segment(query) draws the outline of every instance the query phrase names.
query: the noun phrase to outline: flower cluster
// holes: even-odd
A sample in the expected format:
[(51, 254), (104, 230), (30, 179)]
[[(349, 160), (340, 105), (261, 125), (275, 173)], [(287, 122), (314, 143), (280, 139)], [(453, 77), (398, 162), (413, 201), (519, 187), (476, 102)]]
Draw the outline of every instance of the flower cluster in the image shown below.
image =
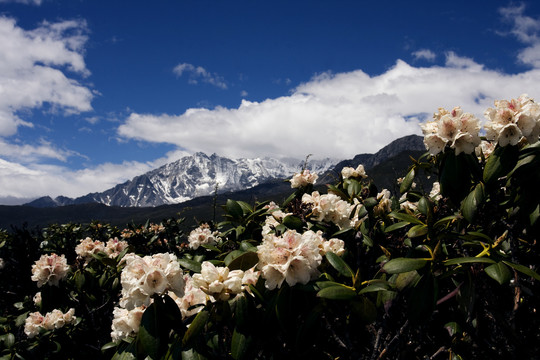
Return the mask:
[(300, 188), (315, 183), (318, 177), (318, 175), (310, 172), (309, 170), (303, 170), (299, 173), (294, 174), (291, 180), (290, 180), (292, 189), (293, 188)]
[(218, 231), (212, 232), (208, 224), (203, 224), (192, 231), (188, 237), (189, 248), (196, 250), (202, 245), (215, 245), (223, 240), (218, 236)]
[(341, 172), (342, 178), (344, 179), (353, 178), (362, 179), (367, 178), (367, 175), (364, 169), (364, 166), (360, 164), (356, 169), (355, 169), (351, 167), (344, 167)]
[(142, 317), (146, 306), (142, 305), (142, 306), (135, 307), (129, 310), (128, 309), (116, 307), (113, 311), (113, 316), (111, 337), (113, 341), (116, 341), (127, 338), (134, 335), (138, 333)]
[(81, 239), (80, 243), (76, 246), (75, 251), (79, 257), (84, 259), (86, 264), (94, 257), (92, 256), (101, 252), (107, 254), (108, 257), (113, 258), (117, 257), (124, 249), (128, 247), (128, 242), (114, 238), (109, 239), (106, 244), (98, 240), (93, 240), (88, 237), (84, 239)]
[(68, 312), (64, 313), (60, 310), (56, 309), (43, 315), (39, 312), (30, 313), (25, 321), (24, 331), (26, 335), (30, 338), (34, 337), (40, 333), (41, 329), (52, 330), (61, 328), (67, 324), (71, 324), (75, 322), (76, 318), (74, 315), (75, 309), (71, 308)]
[(130, 238), (134, 236), (140, 235), (153, 234), (158, 234), (164, 231), (165, 227), (161, 224), (157, 224), (151, 223), (146, 227), (141, 227), (134, 230), (128, 229), (124, 229), (122, 232), (121, 237), (124, 238)]
[(261, 270), (262, 274), (266, 281), (265, 286), (269, 289), (280, 288), (284, 280), (291, 286), (298, 283), (305, 284), (319, 276), (318, 266), (321, 264), (323, 254), (330, 250), (339, 255), (344, 253), (343, 241), (336, 239), (325, 241), (321, 231), (316, 232), (309, 230), (301, 234), (293, 230), (287, 230), (281, 237), (274, 234), (265, 234), (262, 243), (257, 247), (259, 260), (258, 266)]
[[(317, 221), (329, 221), (337, 225), (341, 229), (356, 228), (362, 220), (358, 218), (358, 211), (362, 205), (358, 205), (356, 198), (355, 200), (355, 204), (351, 204), (334, 194), (326, 194), (320, 195), (319, 191), (315, 191), (310, 194), (304, 194), (302, 197), (302, 203), (306, 204), (311, 206), (311, 216)], [(351, 214), (355, 211), (354, 215)]]
[(269, 207), (270, 215), (266, 217), (264, 225), (262, 227), (262, 231), (263, 235), (271, 233), (275, 228), (277, 226), (281, 223), (286, 216), (291, 215), (291, 213), (285, 213), (280, 209), (272, 202)]
[(125, 260), (126, 265), (121, 274), (122, 294), (121, 292), (120, 306), (129, 310), (142, 305), (148, 306), (150, 304), (151, 296), (155, 294), (163, 294), (170, 290), (180, 297), (184, 295), (184, 284), (183, 273), (175, 255), (167, 253), (162, 253), (149, 256), (141, 257), (134, 254), (130, 254), (126, 255)]
[(442, 151), (448, 145), (455, 150), (456, 154), (463, 152), (469, 154), (473, 152), (476, 146), (480, 144), (479, 132), (481, 128), (479, 119), (469, 113), (464, 113), (460, 107), (456, 107), (450, 112), (443, 108), (439, 108), (439, 112), (434, 114), (434, 121), (428, 122), (421, 126), (424, 136), (424, 142), (430, 154), (435, 155)]
[(384, 189), (379, 193), (377, 194), (376, 198), (379, 202), (373, 209), (374, 213), (378, 216), (382, 216), (392, 211), (391, 204), (392, 206), (391, 195), (390, 190)]
[(495, 101), (495, 108), (488, 108), (484, 114), (489, 121), (484, 126), (486, 130), (486, 138), (489, 140), (494, 140), (501, 146), (516, 145), (524, 136), (529, 143), (534, 143), (538, 140), (540, 133), (540, 105), (530, 98), (525, 93), (516, 99), (508, 101), (504, 100)]
[(65, 278), (70, 268), (64, 255), (63, 254), (59, 256), (54, 253), (50, 255), (44, 254), (32, 266), (32, 280), (37, 282), (37, 286), (41, 287), (46, 284), (57, 286), (59, 286), (59, 281)]
[(203, 308), (207, 301), (208, 295), (196, 286), (194, 284), (192, 277), (187, 273), (184, 277), (185, 287), (184, 292), (184, 296), (179, 297), (171, 291), (167, 294), (176, 302), (181, 312), (183, 320), (184, 319), (193, 315), (199, 312)]
[(207, 261), (202, 263), (201, 268), (201, 273), (192, 275), (193, 285), (197, 287), (215, 300), (227, 300), (235, 295), (240, 294), (245, 288), (246, 284), (255, 283), (258, 275), (253, 272), (238, 270), (231, 271), (228, 267), (217, 267), (210, 262)]

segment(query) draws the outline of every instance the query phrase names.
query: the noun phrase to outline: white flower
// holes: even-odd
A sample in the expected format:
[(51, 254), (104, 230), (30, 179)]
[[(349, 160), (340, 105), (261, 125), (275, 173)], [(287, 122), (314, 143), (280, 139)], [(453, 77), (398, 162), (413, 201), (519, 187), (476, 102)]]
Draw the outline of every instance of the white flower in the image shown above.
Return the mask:
[(464, 113), (460, 107), (456, 107), (450, 112), (443, 108), (439, 108), (439, 112), (434, 114), (434, 120), (421, 125), (424, 136), (424, 142), (430, 154), (435, 155), (443, 151), (447, 145), (455, 149), (457, 155), (462, 152), (469, 154), (473, 152), (475, 147), (479, 145), (480, 141), (479, 133), (480, 129), (480, 122), (475, 116), (469, 113)]
[(25, 321), (25, 325), (24, 330), (25, 334), (30, 338), (34, 337), (39, 334), (41, 329), (50, 330), (58, 329), (68, 324), (74, 323), (76, 321), (76, 317), (74, 315), (75, 311), (72, 307), (68, 312), (64, 313), (57, 309), (43, 315), (39, 312), (30, 313)]
[(92, 259), (92, 255), (100, 252), (104, 252), (105, 248), (104, 243), (98, 240), (94, 240), (89, 237), (85, 238), (86, 239), (81, 239), (80, 243), (76, 246), (75, 251), (79, 257), (85, 259), (85, 263), (87, 263)]
[(198, 249), (202, 245), (215, 245), (219, 242), (221, 242), (221, 237), (217, 236), (218, 232), (216, 231), (212, 232), (207, 224), (203, 224), (192, 231), (188, 237), (189, 247), (194, 250)]
[(141, 257), (134, 254), (128, 254), (125, 258), (125, 266), (121, 274), (121, 281), (122, 287), (120, 305), (129, 310), (143, 305), (148, 306), (151, 302), (151, 296), (154, 294), (163, 294), (169, 291), (173, 292), (179, 297), (184, 296), (184, 287), (185, 285), (182, 271), (175, 255), (173, 254), (163, 253), (150, 256)]
[[(358, 213), (362, 205), (354, 204), (350, 204), (333, 193), (321, 195), (316, 190), (311, 194), (304, 194), (302, 198), (302, 203), (311, 205), (311, 216), (317, 221), (329, 221), (337, 225), (340, 229), (355, 228), (361, 221), (358, 217)], [(351, 216), (352, 210), (355, 210), (355, 214)]]
[(0, 270), (2, 270), (5, 266), (5, 262), (2, 257), (1, 259), (0, 257)]
[(315, 184), (317, 177), (318, 179), (318, 175), (310, 173), (310, 171), (308, 170), (304, 170), (299, 173), (294, 174), (291, 180), (290, 180), (292, 189), (293, 188), (299, 188), (304, 187), (310, 184)]
[(193, 284), (202, 290), (202, 291), (218, 300), (226, 301), (231, 297), (242, 292), (242, 280), (245, 272), (238, 270), (231, 271), (226, 267), (217, 267), (210, 262), (206, 261), (201, 264), (201, 274), (194, 274), (192, 278)]
[(38, 292), (34, 295), (33, 300), (33, 301), (36, 306), (40, 306), (40, 305), (42, 301), (42, 299), (41, 292)]
[(441, 199), (442, 197), (442, 195), (440, 193), (440, 183), (438, 182), (434, 182), (432, 186), (432, 190), (430, 192), (429, 197), (434, 200), (437, 201)]
[(263, 242), (258, 247), (259, 267), (266, 281), (265, 286), (269, 289), (279, 288), (285, 280), (291, 287), (297, 283), (305, 284), (319, 275), (318, 267), (322, 261), (321, 250), (323, 247), (323, 239), (320, 232), (316, 233), (310, 230), (301, 235), (293, 230), (289, 230), (282, 235), (278, 237), (273, 234), (264, 235)]
[(479, 159), (481, 156), (481, 154), (483, 154), (485, 159), (487, 159), (491, 154), (495, 148), (495, 144), (489, 141), (482, 140), (480, 144), (475, 150), (476, 155)]
[(40, 287), (48, 283), (55, 286), (59, 286), (59, 281), (65, 278), (70, 268), (64, 255), (59, 256), (54, 253), (50, 255), (43, 255), (32, 266), (32, 280), (37, 282), (37, 286)]
[(389, 190), (385, 189), (384, 189), (379, 193), (378, 193), (376, 197), (379, 202), (374, 208), (373, 210), (376, 215), (381, 216), (392, 211), (391, 204), (392, 204), (391, 199), (391, 194)]
[(344, 167), (341, 172), (343, 179), (352, 178), (364, 178), (368, 177), (364, 169), (364, 166), (360, 164), (356, 169), (355, 169), (351, 167)]
[(122, 308), (116, 307), (113, 311), (113, 319), (111, 328), (112, 328), (111, 336), (113, 341), (125, 339), (138, 333), (142, 317), (146, 306), (140, 306), (129, 310)]
[(212, 301), (215, 300), (201, 290), (201, 289), (194, 285), (192, 277), (189, 275), (184, 275), (185, 288), (184, 295), (181, 297), (176, 296), (172, 291), (167, 294), (176, 302), (181, 312), (183, 320), (184, 319), (193, 315), (197, 313), (202, 310), (208, 299)]
[(338, 256), (342, 256), (345, 252), (345, 248), (344, 246), (345, 244), (343, 240), (335, 238), (331, 239), (323, 242), (323, 253), (332, 252)]
[(114, 258), (116, 257), (123, 251), (128, 247), (128, 245), (127, 241), (120, 240), (116, 237), (108, 240), (105, 247), (104, 251), (108, 256), (110, 258)]
[(540, 134), (540, 105), (530, 98), (525, 93), (517, 99), (513, 99), (509, 101), (503, 100), (495, 101), (495, 108), (488, 108), (484, 114), (488, 121), (484, 126), (486, 130), (486, 136), (488, 140), (494, 140), (501, 146), (516, 145), (524, 136), (530, 144), (537, 141)]

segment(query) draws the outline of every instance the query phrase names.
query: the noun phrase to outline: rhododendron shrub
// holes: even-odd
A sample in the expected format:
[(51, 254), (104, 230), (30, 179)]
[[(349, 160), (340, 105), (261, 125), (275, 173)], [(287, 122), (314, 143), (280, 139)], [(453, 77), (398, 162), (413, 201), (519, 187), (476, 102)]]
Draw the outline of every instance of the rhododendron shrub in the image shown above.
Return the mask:
[[(158, 224), (132, 225), (120, 230), (104, 224), (50, 226), (37, 240), (27, 233), (12, 235), (0, 231), (0, 273), (10, 304), (3, 310), (0, 336), (1, 356), (30, 358), (45, 357), (67, 358), (75, 353), (87, 358), (220, 359), (314, 358), (318, 359), (471, 358), (535, 358), (540, 351), (537, 333), (540, 325), (539, 225), (540, 209), (540, 106), (524, 94), (517, 99), (496, 101), (494, 107), (486, 110), (484, 128), (478, 118), (457, 106), (450, 111), (440, 108), (432, 120), (422, 126), (427, 153), (412, 161), (408, 171), (396, 180), (396, 192), (377, 187), (362, 164), (335, 170), (336, 184), (317, 185), (318, 175), (303, 169), (289, 179), (292, 193), (287, 199), (249, 203), (230, 199), (223, 206), (223, 222), (210, 221), (212, 214), (195, 228), (183, 228), (180, 220), (170, 219)], [(419, 180), (421, 176), (432, 177), (428, 186)], [(5, 281), (11, 273), (16, 283)]]

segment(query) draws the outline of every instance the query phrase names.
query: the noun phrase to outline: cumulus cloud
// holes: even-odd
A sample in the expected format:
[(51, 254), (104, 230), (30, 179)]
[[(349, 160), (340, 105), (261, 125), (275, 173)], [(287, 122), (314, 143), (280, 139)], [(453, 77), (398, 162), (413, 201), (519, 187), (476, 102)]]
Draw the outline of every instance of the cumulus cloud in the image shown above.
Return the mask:
[(472, 59), (449, 52), (446, 56), (445, 66), (416, 67), (399, 60), (383, 74), (371, 76), (360, 70), (338, 74), (324, 73), (299, 86), (288, 96), (257, 102), (244, 101), (236, 108), (217, 107), (213, 109), (193, 108), (180, 115), (132, 113), (118, 129), (120, 135), (126, 138), (175, 144), (186, 149), (235, 157), (268, 156), (284, 157), (288, 156), (301, 157), (310, 154), (321, 157), (347, 158), (359, 153), (375, 152), (392, 140), (408, 134), (420, 133), (418, 122), (430, 118), (439, 107), (451, 108), (460, 105), (466, 111), (476, 113), (480, 118), (486, 108), (493, 105), (493, 100), (516, 97), (526, 91), (532, 96), (540, 93), (540, 73), (536, 70), (514, 75), (510, 75), (487, 69)]
[(426, 49), (422, 49), (412, 53), (412, 54), (416, 61), (421, 59), (429, 61), (433, 61), (436, 59), (436, 55), (433, 51)]
[(67, 113), (77, 113), (91, 110), (92, 92), (73, 78), (65, 74), (69, 72), (83, 77), (89, 75), (83, 56), (83, 48), (87, 39), (86, 32), (86, 25), (84, 21), (65, 21), (54, 23), (44, 22), (34, 30), (24, 30), (16, 24), (15, 20), (7, 17), (0, 17), (0, 42), (2, 46), (0, 57), (0, 136), (4, 137), (16, 134), (18, 126), (33, 126), (30, 122), (21, 119), (17, 113), (23, 110), (38, 109), (46, 103), (57, 109), (61, 109)]
[(223, 78), (217, 74), (208, 72), (207, 70), (200, 66), (195, 66), (191, 64), (187, 63), (181, 63), (174, 67), (173, 72), (175, 74), (179, 77), (183, 76), (185, 73), (188, 77), (188, 82), (192, 84), (197, 84), (199, 81), (210, 84), (222, 89), (227, 89), (227, 85)]
[(65, 162), (69, 156), (81, 155), (73, 151), (58, 148), (53, 144), (51, 142), (44, 139), (39, 139), (37, 145), (23, 144), (16, 144), (10, 143), (0, 138), (0, 156), (6, 159), (10, 159), (10, 160), (25, 164), (37, 162), (46, 159), (53, 159)]
[(527, 7), (523, 4), (518, 5), (513, 5), (499, 9), (500, 14), (504, 17), (502, 18), (513, 25), (510, 34), (516, 37), (521, 42), (528, 45), (528, 46), (521, 50), (518, 55), (519, 62), (536, 68), (540, 68), (540, 38), (538, 34), (540, 31), (540, 19), (535, 19), (527, 15)]

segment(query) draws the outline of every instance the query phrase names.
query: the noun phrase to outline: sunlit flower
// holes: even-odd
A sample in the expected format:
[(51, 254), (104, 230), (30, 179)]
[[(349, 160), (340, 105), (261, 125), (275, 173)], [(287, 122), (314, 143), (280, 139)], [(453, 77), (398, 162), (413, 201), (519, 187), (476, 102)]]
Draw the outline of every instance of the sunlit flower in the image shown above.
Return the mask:
[(305, 284), (319, 275), (318, 267), (322, 260), (321, 252), (324, 240), (320, 232), (316, 233), (310, 230), (301, 235), (293, 230), (288, 230), (283, 235), (278, 237), (273, 234), (264, 235), (263, 242), (258, 247), (259, 267), (265, 280), (265, 286), (269, 289), (280, 288), (284, 280), (291, 286), (298, 283)]
[(142, 317), (145, 310), (147, 306), (140, 306), (134, 308), (130, 310), (123, 308), (116, 307), (113, 311), (113, 319), (111, 328), (112, 328), (111, 336), (113, 341), (121, 340), (137, 334), (139, 330)]
[(235, 270), (231, 271), (226, 267), (217, 267), (210, 262), (206, 261), (201, 264), (201, 273), (192, 275), (193, 284), (207, 294), (218, 300), (227, 300), (233, 296), (242, 292), (242, 283), (244, 272), (240, 270)]
[(292, 189), (293, 188), (300, 188), (315, 183), (318, 176), (317, 174), (312, 173), (311, 174), (309, 170), (304, 170), (299, 173), (294, 174), (291, 180), (290, 180)]
[(495, 148), (495, 144), (492, 142), (484, 140), (482, 140), (480, 144), (475, 150), (476, 155), (479, 159), (483, 153), (484, 158), (487, 159), (491, 154)]
[(339, 256), (342, 256), (345, 252), (345, 244), (343, 240), (335, 238), (333, 238), (323, 242), (323, 253), (331, 252)]
[(0, 257), (0, 270), (2, 270), (5, 266), (5, 262), (2, 257), (1, 259)]
[(123, 251), (128, 247), (128, 245), (127, 241), (120, 240), (116, 237), (108, 240), (105, 247), (104, 251), (108, 256), (110, 258), (114, 258), (116, 257)]
[(438, 182), (434, 182), (432, 186), (432, 188), (429, 195), (430, 198), (436, 201), (440, 200), (442, 197), (442, 195), (440, 193), (440, 183)]
[(75, 309), (71, 308), (68, 312), (64, 313), (57, 309), (43, 315), (39, 312), (30, 313), (26, 319), (25, 322), (24, 332), (29, 338), (33, 338), (40, 333), (41, 329), (50, 330), (58, 329), (64, 327), (65, 325), (74, 323), (76, 321), (76, 317), (74, 315)]
[(185, 286), (184, 295), (181, 297), (176, 296), (172, 291), (167, 294), (176, 302), (181, 312), (183, 320), (184, 319), (193, 315), (199, 312), (204, 306), (207, 302), (207, 299), (215, 300), (208, 295), (198, 287), (194, 285), (192, 277), (189, 275), (185, 275), (184, 278)]
[(38, 292), (34, 295), (33, 300), (33, 301), (36, 306), (40, 306), (42, 301), (42, 299), (41, 292)]
[(65, 278), (70, 268), (64, 255), (59, 256), (53, 253), (54, 254), (48, 255), (44, 254), (32, 266), (32, 280), (37, 282), (37, 286), (40, 287), (47, 283), (51, 285), (57, 286), (59, 285), (59, 281)]
[(364, 166), (360, 164), (356, 169), (355, 169), (351, 167), (344, 167), (341, 171), (341, 172), (343, 179), (354, 178), (362, 178), (362, 179), (367, 177), (367, 175), (364, 169)]
[[(319, 192), (315, 191), (310, 194), (304, 194), (302, 198), (302, 203), (306, 204), (311, 206), (311, 216), (317, 221), (328, 221), (337, 225), (340, 229), (355, 228), (362, 221), (358, 217), (358, 213), (361, 207), (358, 203), (351, 204), (334, 194), (325, 194), (321, 196)], [(356, 213), (352, 214), (353, 210)]]
[(438, 112), (434, 114), (434, 120), (421, 125), (424, 136), (424, 142), (430, 154), (435, 155), (443, 151), (446, 146), (449, 146), (455, 150), (456, 155), (462, 153), (469, 154), (473, 152), (475, 147), (479, 145), (480, 141), (479, 133), (480, 129), (480, 122), (475, 116), (469, 113), (464, 113), (460, 107), (455, 107), (452, 112), (440, 107)]
[(389, 190), (385, 189), (384, 189), (379, 193), (377, 194), (376, 199), (380, 202), (374, 207), (373, 211), (377, 216), (381, 216), (388, 213), (392, 211), (391, 204), (392, 206), (391, 198), (391, 194)]
[(218, 235), (217, 231), (212, 232), (208, 224), (203, 224), (192, 231), (188, 237), (189, 247), (194, 250), (198, 249), (202, 245), (215, 245), (219, 242), (221, 242), (221, 238)]

